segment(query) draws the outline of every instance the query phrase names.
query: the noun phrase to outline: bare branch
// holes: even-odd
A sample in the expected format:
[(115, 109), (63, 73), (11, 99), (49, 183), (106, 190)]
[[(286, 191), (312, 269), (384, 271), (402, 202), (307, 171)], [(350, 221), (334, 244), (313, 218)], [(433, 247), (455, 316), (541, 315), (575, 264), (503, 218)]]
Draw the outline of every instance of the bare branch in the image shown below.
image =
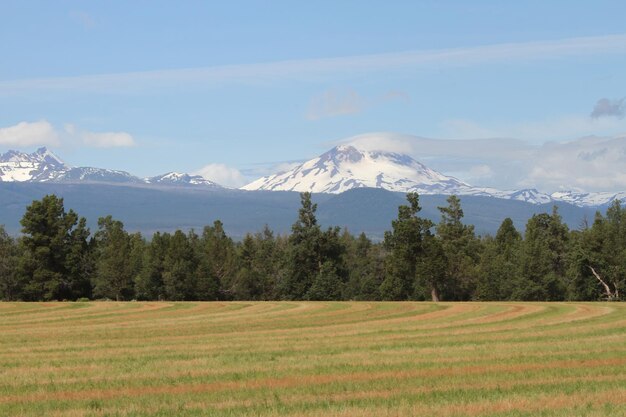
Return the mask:
[(617, 298), (617, 287), (615, 287), (616, 289), (616, 294), (613, 294), (613, 293), (608, 285), (600, 276), (591, 265), (589, 267), (592, 273), (599, 282), (604, 286), (606, 294), (609, 300), (611, 300), (615, 298)]

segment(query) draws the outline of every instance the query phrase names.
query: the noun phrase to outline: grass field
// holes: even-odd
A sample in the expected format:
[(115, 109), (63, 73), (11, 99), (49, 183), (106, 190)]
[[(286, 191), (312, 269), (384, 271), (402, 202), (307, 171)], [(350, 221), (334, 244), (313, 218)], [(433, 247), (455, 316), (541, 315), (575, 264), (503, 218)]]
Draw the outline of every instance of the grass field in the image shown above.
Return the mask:
[(626, 416), (626, 305), (618, 303), (340, 303), (286, 302), (180, 303), (102, 302), (98, 303), (0, 303), (0, 416), (467, 416)]

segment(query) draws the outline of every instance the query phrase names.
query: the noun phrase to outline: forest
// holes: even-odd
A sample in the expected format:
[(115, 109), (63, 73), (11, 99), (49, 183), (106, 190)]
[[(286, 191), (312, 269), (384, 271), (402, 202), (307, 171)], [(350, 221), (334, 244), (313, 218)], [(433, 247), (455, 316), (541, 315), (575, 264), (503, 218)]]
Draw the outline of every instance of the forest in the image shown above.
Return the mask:
[(177, 230), (172, 233), (155, 233), (149, 240), (138, 233), (129, 233), (122, 222), (110, 216), (99, 218), (97, 230), (92, 234), (85, 219), (72, 210), (66, 211), (62, 198), (50, 194), (28, 206), (21, 220), (22, 234), (17, 238), (9, 236), (0, 224), (0, 299), (11, 301), (87, 300), (316, 300), (548, 301), (619, 300), (626, 287), (626, 211), (617, 200), (603, 213), (597, 212), (592, 223), (582, 219), (579, 229), (571, 230), (562, 222), (557, 209), (530, 217), (523, 232), (517, 231), (510, 218), (505, 219), (494, 236), (477, 236), (472, 225), (464, 224), (461, 202), (457, 196), (449, 196), (437, 224), (420, 216), (419, 195), (408, 192), (406, 205), (401, 205), (382, 242), (373, 242), (364, 233), (356, 236), (338, 226), (323, 230), (316, 220), (316, 207), (310, 193), (302, 193), (298, 216), (288, 236), (277, 235), (267, 227), (236, 242), (226, 234), (220, 220), (198, 232)]

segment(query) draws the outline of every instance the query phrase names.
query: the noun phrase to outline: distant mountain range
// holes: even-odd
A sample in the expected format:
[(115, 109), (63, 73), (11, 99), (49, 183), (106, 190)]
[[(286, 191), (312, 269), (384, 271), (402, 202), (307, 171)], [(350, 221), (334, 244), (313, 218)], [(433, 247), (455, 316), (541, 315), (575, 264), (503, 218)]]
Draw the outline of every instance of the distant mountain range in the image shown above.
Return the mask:
[(194, 175), (172, 172), (148, 178), (140, 178), (127, 172), (107, 169), (88, 167), (71, 167), (44, 146), (29, 154), (12, 150), (0, 155), (0, 182), (29, 182), (82, 183), (135, 184), (163, 185), (176, 186), (199, 186), (211, 188), (222, 188), (221, 186), (198, 175)]
[(543, 193), (535, 189), (526, 189), (511, 191), (505, 191), (489, 188), (472, 186), (451, 176), (447, 176), (425, 166), (408, 155), (390, 152), (361, 150), (351, 145), (340, 145), (316, 158), (310, 160), (288, 171), (264, 177), (241, 188), (247, 190), (291, 191), (321, 193), (340, 193), (357, 188), (379, 188), (396, 192), (417, 192), (422, 195), (445, 195), (476, 196), (521, 201), (538, 205), (559, 202), (565, 202), (581, 207), (596, 207), (608, 205), (615, 199), (626, 200), (626, 192), (610, 193), (597, 193), (557, 192), (550, 194)]
[[(256, 233), (267, 224), (275, 233), (284, 234), (289, 233), (292, 225), (297, 219), (300, 206), (299, 192), (271, 191), (247, 191), (222, 188), (218, 189), (190, 186), (181, 187), (127, 184), (48, 182), (0, 182), (0, 221), (12, 235), (18, 235), (21, 229), (20, 221), (28, 204), (48, 194), (54, 194), (64, 199), (66, 209), (72, 209), (86, 218), (92, 231), (97, 230), (97, 218), (109, 215), (123, 222), (128, 231), (139, 231), (148, 236), (156, 232), (194, 229), (199, 233), (205, 225), (210, 225), (216, 220), (221, 220), (229, 236), (239, 240), (247, 233)], [(406, 204), (405, 193), (373, 188), (355, 188), (339, 194), (322, 193), (313, 195), (313, 201), (318, 205), (317, 218), (322, 227), (339, 226), (357, 234), (363, 232), (375, 240), (381, 240), (397, 214), (399, 205)], [(550, 212), (555, 203), (563, 220), (572, 228), (577, 228), (587, 219), (592, 221), (596, 208), (580, 207), (560, 202), (540, 205), (519, 201), (476, 196), (465, 196), (460, 199), (465, 214), (464, 223), (473, 224), (477, 233), (494, 235), (504, 219), (510, 216), (518, 230), (523, 231), (527, 221), (534, 214)], [(437, 207), (446, 205), (446, 195), (420, 195), (421, 215), (435, 222), (439, 222), (441, 215)]]
[[(288, 171), (264, 177), (245, 185), (240, 189), (250, 191), (285, 191), (339, 194), (352, 189), (375, 188), (401, 193), (417, 192), (421, 195), (452, 195), (482, 197), (519, 201), (539, 205), (563, 202), (580, 207), (603, 207), (615, 200), (626, 201), (626, 192), (609, 192), (583, 193), (570, 191), (547, 194), (534, 189), (507, 191), (470, 185), (456, 178), (448, 176), (429, 168), (406, 154), (358, 149), (351, 145), (341, 145)], [(125, 185), (188, 187), (199, 189), (220, 190), (224, 187), (199, 175), (173, 172), (147, 178), (140, 178), (127, 172), (91, 167), (71, 167), (45, 147), (29, 154), (12, 150), (0, 155), (0, 182), (57, 183), (95, 183)]]

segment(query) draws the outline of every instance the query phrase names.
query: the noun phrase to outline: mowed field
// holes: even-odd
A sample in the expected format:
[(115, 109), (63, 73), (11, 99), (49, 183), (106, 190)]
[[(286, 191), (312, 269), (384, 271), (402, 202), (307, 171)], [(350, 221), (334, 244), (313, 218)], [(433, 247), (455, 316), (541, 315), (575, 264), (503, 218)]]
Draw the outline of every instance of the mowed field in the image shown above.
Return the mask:
[(0, 416), (455, 416), (626, 416), (626, 305), (619, 303), (446, 303), (290, 302), (175, 303), (161, 302), (92, 302), (88, 303), (0, 303)]

